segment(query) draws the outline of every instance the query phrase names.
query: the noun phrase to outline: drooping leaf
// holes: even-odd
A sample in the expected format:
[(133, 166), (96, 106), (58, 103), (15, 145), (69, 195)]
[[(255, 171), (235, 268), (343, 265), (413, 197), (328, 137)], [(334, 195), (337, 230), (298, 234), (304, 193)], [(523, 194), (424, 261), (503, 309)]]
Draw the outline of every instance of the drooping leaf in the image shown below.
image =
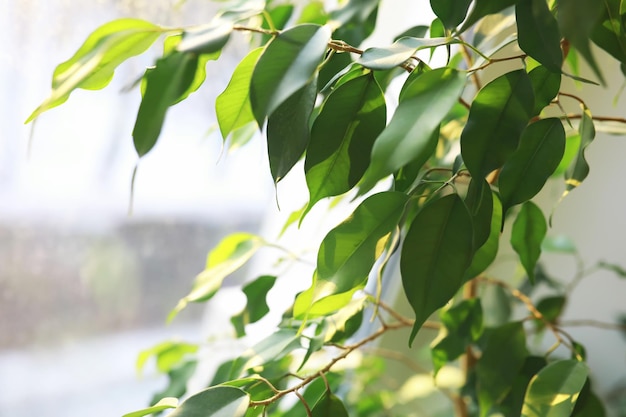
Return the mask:
[(482, 18), (488, 15), (497, 13), (508, 7), (514, 6), (518, 0), (476, 0), (467, 18), (458, 32), (462, 33)]
[(620, 13), (620, 7), (624, 6), (619, 4), (617, 0), (606, 0), (602, 2), (603, 4), (603, 13), (599, 22), (595, 25), (591, 34), (592, 41), (624, 65), (626, 62), (626, 19)]
[(288, 98), (269, 116), (267, 128), (267, 141), (270, 170), (275, 183), (279, 182), (300, 159), (308, 144), (310, 136), (309, 121), (314, 107), (317, 91), (317, 78), (315, 78)]
[(472, 103), (467, 123), (462, 133), (461, 140), (461, 150), (465, 164), (474, 177), (483, 177), (493, 170), (503, 165), (517, 148), (520, 136), (531, 116), (534, 105), (534, 97), (531, 84), (527, 74), (524, 70), (517, 70), (505, 74), (490, 82), (481, 89)]
[(218, 386), (208, 388), (188, 398), (182, 403), (178, 407), (175, 411), (171, 413), (168, 417), (244, 417), (246, 413), (250, 399), (247, 393), (238, 388), (230, 386)]
[(461, 94), (465, 85), (465, 77), (461, 72), (448, 68), (442, 68), (431, 71), (425, 72), (412, 82), (405, 92), (403, 99), (396, 110), (390, 123), (377, 138), (372, 149), (371, 163), (364, 175), (359, 191), (360, 195), (366, 193), (381, 179), (395, 172), (410, 162), (414, 162), (419, 165), (425, 163), (435, 150), (438, 138), (434, 137), (433, 133), (437, 130), (446, 113), (450, 110)]
[(327, 417), (331, 416), (336, 417), (348, 417), (348, 412), (346, 408), (341, 399), (331, 392), (330, 391), (326, 391), (323, 397), (315, 404), (311, 410), (311, 417)]
[[(542, 298), (536, 305), (537, 309), (542, 315), (549, 323), (555, 323), (562, 313), (566, 303), (566, 297), (558, 295), (560, 296), (551, 296)], [(540, 320), (535, 320), (535, 326), (537, 330), (541, 330), (545, 327), (545, 323)]]
[(282, 32), (269, 43), (255, 66), (250, 83), (250, 100), (253, 113), (259, 125), (262, 126), (265, 118), (271, 116), (278, 107), (304, 87), (309, 84), (324, 56), (330, 36), (330, 31), (329, 27), (310, 24), (302, 24), (289, 29)]
[(330, 20), (338, 22), (342, 25), (334, 33), (335, 38), (343, 40), (349, 44), (354, 45), (360, 45), (374, 30), (376, 26), (379, 0), (347, 0), (338, 8), (330, 12)]
[(589, 173), (589, 166), (586, 160), (585, 153), (586, 148), (591, 144), (595, 137), (595, 129), (593, 119), (590, 110), (585, 106), (583, 106), (581, 119), (578, 130), (581, 138), (579, 149), (576, 158), (565, 173), (565, 179), (566, 189), (563, 194), (562, 198), (566, 196), (571, 190), (579, 186)]
[(41, 103), (24, 123), (29, 123), (42, 113), (63, 103), (68, 99), (72, 91), (78, 88), (90, 90), (102, 89), (109, 84), (117, 67), (127, 59), (145, 52), (164, 31), (164, 29), (145, 20), (125, 18), (112, 21), (101, 26), (88, 36), (84, 43), (70, 59), (58, 65), (53, 74), (51, 95)]
[(208, 256), (205, 270), (198, 275), (195, 280), (192, 291), (186, 296), (180, 300), (176, 307), (169, 315), (168, 321), (171, 321), (177, 313), (184, 309), (189, 302), (201, 302), (210, 299), (219, 289), (224, 279), (229, 275), (237, 270), (247, 262), (265, 243), (260, 237), (247, 233), (236, 233), (230, 235), (225, 238), (210, 252)]
[(456, 293), (463, 283), (463, 275), (470, 263), (473, 252), (473, 236), (472, 219), (459, 195), (451, 194), (428, 204), (418, 212), (405, 237), (402, 249), (400, 265), (404, 291), (415, 313), (415, 322), (409, 340), (411, 344), (422, 324), (433, 312), (444, 305)]
[(585, 383), (573, 410), (572, 417), (606, 417), (606, 411), (602, 402), (592, 390), (590, 381), (588, 377)]
[(458, 43), (457, 39), (445, 37), (433, 38), (418, 38), (406, 37), (400, 39), (387, 47), (374, 47), (366, 49), (357, 61), (360, 65), (373, 70), (387, 70), (393, 68), (402, 64), (414, 55), (419, 50)]
[(325, 197), (339, 195), (352, 189), (361, 178), (369, 164), (371, 151), (375, 139), (386, 126), (386, 109), (384, 95), (371, 73), (350, 80), (336, 87), (325, 101), (320, 112), (313, 125), (305, 162), (305, 173), (310, 195), (308, 210), (318, 201)]
[(168, 372), (174, 367), (180, 363), (183, 358), (189, 354), (196, 353), (199, 345), (177, 341), (164, 341), (148, 349), (141, 351), (137, 358), (136, 367), (137, 372), (140, 373), (146, 363), (151, 357), (155, 357), (158, 371), (162, 373)]
[(254, 68), (263, 49), (259, 48), (253, 50), (238, 64), (233, 73), (230, 81), (227, 87), (216, 99), (216, 115), (222, 136), (225, 140), (229, 134), (235, 130), (255, 120), (250, 105), (249, 91), (250, 87), (250, 82)]
[(521, 49), (533, 58), (542, 64), (551, 71), (560, 73), (563, 60), (563, 54), (560, 45), (561, 36), (559, 30), (556, 20), (550, 11), (545, 0), (519, 0), (515, 6), (517, 27), (518, 31), (518, 43)]
[(588, 370), (585, 364), (576, 360), (560, 360), (550, 364), (540, 371), (530, 382), (524, 401), (522, 412), (522, 417), (568, 417), (572, 414), (575, 404), (588, 376)]
[(556, 118), (549, 118), (540, 120), (527, 126), (522, 133), (519, 146), (502, 168), (498, 179), (499, 189), (505, 214), (510, 207), (528, 200), (535, 196), (543, 187), (547, 180), (558, 166), (563, 156), (565, 148), (565, 132), (560, 120)]
[(431, 0), (430, 4), (433, 11), (444, 24), (446, 28), (453, 29), (461, 23), (465, 18), (471, 2), (471, 0)]
[(270, 311), (266, 301), (267, 294), (272, 288), (276, 280), (275, 276), (264, 275), (245, 285), (242, 290), (247, 299), (247, 303), (242, 311), (231, 318), (231, 322), (235, 328), (237, 337), (241, 337), (245, 336), (245, 327), (247, 324), (254, 323), (261, 319)]
[(394, 42), (400, 39), (405, 37), (420, 38), (424, 38), (428, 32), (429, 27), (425, 25), (418, 25), (410, 28), (406, 30), (395, 36), (393, 40)]
[(178, 399), (171, 397), (167, 397), (162, 399), (157, 403), (153, 406), (140, 410), (126, 414), (121, 417), (141, 417), (161, 412), (167, 409), (174, 408), (178, 407)]
[(535, 99), (535, 103), (532, 115), (539, 115), (543, 109), (550, 104), (552, 100), (556, 97), (559, 91), (561, 82), (561, 77), (560, 73), (553, 72), (541, 65), (532, 69), (528, 74), (533, 90)]
[(492, 205), (493, 211), (491, 217), (491, 222), (489, 235), (485, 243), (476, 250), (473, 256), (472, 262), (465, 272), (463, 281), (465, 282), (476, 277), (487, 269), (495, 259), (498, 251), (501, 231), (503, 213), (501, 201), (496, 194), (492, 192), (493, 203)]
[(522, 206), (513, 225), (511, 239), (511, 244), (513, 248), (517, 253), (524, 268), (531, 282), (534, 283), (534, 272), (537, 261), (541, 253), (541, 244), (547, 232), (547, 226), (545, 218), (540, 208), (530, 201), (526, 201)]

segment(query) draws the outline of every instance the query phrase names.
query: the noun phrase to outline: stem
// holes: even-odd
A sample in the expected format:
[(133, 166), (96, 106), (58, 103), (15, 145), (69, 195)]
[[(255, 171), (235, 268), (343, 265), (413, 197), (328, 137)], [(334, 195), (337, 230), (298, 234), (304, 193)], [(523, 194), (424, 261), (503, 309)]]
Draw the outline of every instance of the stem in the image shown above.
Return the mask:
[(622, 331), (626, 331), (626, 325), (620, 325), (622, 324), (604, 322), (596, 320), (590, 319), (582, 319), (578, 320), (571, 320), (560, 322), (560, 325), (565, 327), (574, 326), (582, 326), (595, 327), (600, 329), (615, 330)]

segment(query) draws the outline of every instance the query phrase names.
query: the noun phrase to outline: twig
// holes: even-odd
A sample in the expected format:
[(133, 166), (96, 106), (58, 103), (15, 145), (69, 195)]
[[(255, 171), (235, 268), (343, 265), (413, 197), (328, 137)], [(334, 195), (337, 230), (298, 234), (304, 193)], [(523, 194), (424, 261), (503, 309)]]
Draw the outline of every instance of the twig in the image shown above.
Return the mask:
[[(617, 117), (601, 116), (592, 116), (593, 120), (596, 121), (617, 122), (626, 124), (626, 118)], [(567, 115), (560, 116), (559, 119), (581, 119), (583, 115), (581, 114), (565, 114)]]
[(298, 398), (303, 405), (305, 409), (306, 413), (308, 417), (312, 417), (312, 413), (310, 407), (307, 402), (301, 394), (296, 390), (294, 393)]
[(481, 70), (493, 64), (493, 63), (502, 62), (519, 59), (522, 60), (526, 58), (528, 56), (525, 54), (521, 54), (519, 55), (502, 58), (489, 58), (487, 62), (486, 63), (475, 68), (472, 68), (467, 71), (469, 72), (473, 72)]

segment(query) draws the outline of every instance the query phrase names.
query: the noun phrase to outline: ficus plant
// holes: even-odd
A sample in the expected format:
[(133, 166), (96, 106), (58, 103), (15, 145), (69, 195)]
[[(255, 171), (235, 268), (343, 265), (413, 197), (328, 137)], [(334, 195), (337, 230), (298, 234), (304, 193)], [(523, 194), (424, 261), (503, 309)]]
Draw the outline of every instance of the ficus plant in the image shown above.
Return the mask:
[[(354, 206), (351, 216), (328, 230), (319, 246), (308, 289), (297, 294), (275, 329), (264, 339), (220, 365), (205, 390), (186, 393), (186, 381), (194, 374), (199, 355), (199, 344), (167, 341), (141, 353), (138, 367), (155, 358), (159, 370), (169, 376), (170, 384), (148, 407), (125, 415), (131, 417), (167, 412), (173, 417), (450, 415), (459, 416), (604, 416), (606, 408), (593, 389), (582, 340), (574, 340), (559, 319), (573, 287), (586, 273), (601, 267), (626, 277), (620, 265), (602, 262), (560, 282), (546, 275), (540, 263), (541, 251), (556, 251), (580, 258), (570, 240), (548, 236), (551, 215), (532, 201), (551, 178), (564, 178), (564, 197), (584, 181), (590, 170), (584, 155), (598, 128), (626, 123), (626, 119), (595, 115), (575, 90), (601, 89), (605, 82), (597, 57), (601, 50), (626, 73), (626, 0), (430, 0), (435, 19), (430, 25), (399, 28), (395, 42), (363, 49), (359, 45), (376, 29), (379, 0), (345, 0), (332, 7), (318, 0), (295, 6), (288, 1), (227, 1), (213, 20), (197, 27), (171, 28), (132, 18), (117, 19), (96, 29), (72, 57), (54, 70), (51, 95), (28, 117), (28, 122), (67, 100), (73, 89), (104, 89), (119, 65), (162, 41), (162, 54), (136, 84), (141, 98), (132, 137), (139, 159), (150, 152), (157, 142), (168, 110), (203, 86), (206, 68), (229, 42), (248, 42), (251, 48), (232, 73), (229, 85), (216, 99), (216, 116), (226, 148), (236, 148), (251, 140), (266, 140), (270, 176), (276, 184), (293, 170), (303, 170), (310, 201), (292, 214), (285, 227), (296, 231), (319, 201), (350, 197)], [(280, 241), (242, 232), (231, 234), (209, 253), (206, 266), (170, 315), (170, 320), (189, 303), (201, 303), (218, 296), (223, 280), (246, 264), (264, 246), (281, 247)], [(282, 277), (264, 274), (242, 286), (248, 303), (232, 320), (234, 338), (271, 311), (265, 297)], [(512, 283), (489, 272), (506, 235), (526, 278)], [(417, 412), (421, 398), (410, 394), (414, 376), (424, 374), (450, 403), (441, 409)], [(432, 367), (421, 371), (412, 354), (372, 348), (379, 338), (404, 328), (398, 349), (416, 349), (425, 337)], [(400, 360), (410, 372), (403, 387), (387, 386), (381, 358)], [(510, 313), (512, 307), (524, 313), (494, 318), (485, 304), (495, 293)], [(410, 316), (385, 297), (386, 288), (399, 287), (410, 307)], [(463, 379), (455, 388), (438, 382), (438, 373), (455, 368)], [(280, 262), (300, 262), (299, 256), (281, 256)], [(579, 73), (579, 61), (590, 67), (589, 76)], [(550, 296), (535, 295), (541, 286), (550, 289)], [(530, 343), (530, 335), (548, 343)]]

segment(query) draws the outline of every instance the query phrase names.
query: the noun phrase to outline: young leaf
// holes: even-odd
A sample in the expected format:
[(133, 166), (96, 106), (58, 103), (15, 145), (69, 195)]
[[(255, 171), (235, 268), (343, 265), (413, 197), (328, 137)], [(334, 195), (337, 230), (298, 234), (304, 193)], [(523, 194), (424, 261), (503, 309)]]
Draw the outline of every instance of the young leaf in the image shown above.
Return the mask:
[(368, 191), (381, 179), (395, 172), (410, 162), (424, 164), (435, 150), (438, 138), (434, 138), (434, 133), (447, 113), (458, 99), (462, 92), (465, 85), (465, 74), (449, 68), (442, 68), (423, 73), (407, 88), (403, 99), (396, 110), (390, 123), (377, 138), (372, 149), (371, 163), (364, 176), (358, 193), (363, 194)]
[(588, 175), (589, 171), (589, 166), (586, 160), (585, 153), (586, 148), (591, 144), (595, 137), (595, 129), (591, 113), (587, 107), (583, 106), (583, 111), (582, 116), (578, 130), (581, 138), (581, 141), (577, 156), (574, 162), (565, 173), (565, 177), (566, 189), (563, 194), (562, 198), (566, 196), (571, 190), (579, 186)]
[(178, 407), (178, 399), (171, 397), (167, 397), (162, 399), (153, 406), (140, 410), (123, 415), (122, 417), (141, 417), (161, 412), (167, 409), (174, 408)]
[(360, 65), (373, 70), (387, 70), (393, 68), (402, 64), (414, 55), (419, 50), (458, 43), (457, 39), (444, 37), (432, 38), (417, 38), (407, 37), (400, 39), (387, 47), (374, 47), (366, 49), (357, 61)]
[(250, 399), (248, 394), (241, 389), (230, 386), (219, 386), (208, 388), (188, 398), (182, 403), (178, 407), (175, 411), (167, 416), (170, 417), (244, 417), (247, 411)]
[(371, 72), (345, 82), (332, 91), (324, 103), (312, 127), (310, 143), (308, 147), (305, 162), (305, 174), (310, 196), (307, 212), (316, 202), (325, 197), (339, 195), (352, 189), (361, 178), (369, 164), (371, 151), (374, 140), (386, 126), (386, 109), (384, 95)]
[(527, 126), (522, 134), (519, 146), (502, 168), (498, 181), (503, 207), (505, 214), (510, 207), (528, 200), (535, 196), (543, 187), (547, 180), (558, 166), (563, 156), (565, 148), (565, 133), (561, 121), (556, 118), (549, 118), (540, 120)]
[(267, 294), (272, 288), (276, 280), (275, 276), (264, 275), (259, 277), (255, 280), (245, 285), (242, 290), (247, 299), (247, 304), (241, 312), (231, 318), (231, 322), (235, 328), (237, 337), (241, 337), (245, 336), (245, 325), (256, 322), (265, 316), (270, 310), (267, 304), (266, 299)]
[(262, 48), (258, 48), (251, 51), (238, 65), (234, 71), (227, 87), (216, 99), (216, 111), (217, 119), (222, 136), (225, 140), (229, 134), (235, 130), (255, 120), (250, 105), (249, 91), (253, 70), (263, 50)]
[(576, 360), (560, 360), (550, 364), (543, 369), (531, 380), (526, 393), (522, 410), (522, 417), (569, 417), (574, 409), (575, 404), (588, 376), (588, 370), (585, 364)]
[(275, 183), (280, 181), (300, 159), (308, 144), (310, 135), (309, 122), (314, 107), (317, 91), (317, 78), (315, 77), (307, 84), (278, 106), (269, 118), (267, 126), (267, 141), (270, 170)]
[(262, 126), (265, 118), (270, 116), (279, 106), (310, 82), (324, 56), (330, 37), (330, 29), (326, 26), (305, 24), (296, 26), (282, 32), (269, 43), (255, 66), (250, 83), (250, 100), (253, 113), (259, 125)]
[(508, 7), (515, 5), (518, 0), (475, 0), (474, 5), (463, 25), (458, 32), (461, 33), (465, 31), (480, 19), (488, 15), (497, 13)]
[(330, 391), (326, 391), (323, 397), (315, 404), (311, 410), (311, 417), (348, 417), (348, 413), (346, 408), (341, 399), (331, 392)]
[(540, 65), (532, 69), (528, 74), (533, 90), (535, 98), (535, 103), (532, 115), (538, 115), (557, 95), (559, 91), (561, 82), (561, 77), (560, 73), (553, 72), (549, 70), (544, 66)]
[(518, 43), (521, 49), (533, 58), (542, 64), (551, 71), (560, 73), (563, 61), (563, 54), (560, 45), (560, 41), (561, 37), (556, 20), (550, 11), (545, 0), (519, 0), (515, 7), (518, 32)]
[(165, 341), (151, 348), (141, 351), (137, 358), (136, 367), (137, 372), (140, 373), (147, 361), (154, 356), (156, 359), (157, 370), (161, 373), (166, 373), (170, 371), (181, 362), (182, 359), (189, 354), (197, 353), (198, 345), (183, 342), (173, 341)]
[(474, 177), (483, 177), (493, 170), (501, 166), (517, 148), (520, 136), (531, 116), (534, 105), (534, 96), (528, 76), (524, 70), (517, 70), (505, 74), (492, 81), (481, 89), (472, 103), (467, 123), (461, 135), (461, 150), (465, 164)]
[(498, 251), (500, 235), (501, 231), (503, 214), (501, 201), (496, 194), (492, 192), (493, 202), (493, 211), (491, 217), (491, 223), (489, 236), (483, 245), (479, 247), (474, 254), (470, 265), (465, 272), (463, 281), (466, 282), (476, 277), (487, 269), (495, 259)]
[(415, 322), (409, 340), (410, 345), (424, 321), (436, 310), (450, 300), (462, 285), (464, 272), (470, 263), (473, 252), (473, 236), (472, 219), (463, 202), (457, 194), (451, 194), (426, 205), (416, 216), (407, 233), (402, 248), (400, 266), (404, 291), (415, 313)]
[(512, 248), (518, 253), (521, 262), (528, 275), (530, 281), (534, 284), (534, 272), (537, 261), (541, 253), (541, 244), (547, 232), (547, 225), (543, 214), (540, 208), (530, 201), (523, 204), (513, 225), (511, 239)]
[(441, 20), (447, 29), (453, 29), (461, 23), (465, 18), (471, 2), (471, 0), (430, 0), (431, 7), (436, 16)]
[(122, 62), (147, 50), (162, 33), (165, 29), (144, 20), (127, 18), (112, 21), (101, 26), (90, 35), (74, 55), (68, 60), (58, 65), (53, 74), (51, 95), (39, 105), (24, 123), (29, 123), (42, 113), (63, 103), (68, 99), (72, 91), (78, 88), (93, 90), (101, 89), (108, 85), (112, 78), (115, 70)]

